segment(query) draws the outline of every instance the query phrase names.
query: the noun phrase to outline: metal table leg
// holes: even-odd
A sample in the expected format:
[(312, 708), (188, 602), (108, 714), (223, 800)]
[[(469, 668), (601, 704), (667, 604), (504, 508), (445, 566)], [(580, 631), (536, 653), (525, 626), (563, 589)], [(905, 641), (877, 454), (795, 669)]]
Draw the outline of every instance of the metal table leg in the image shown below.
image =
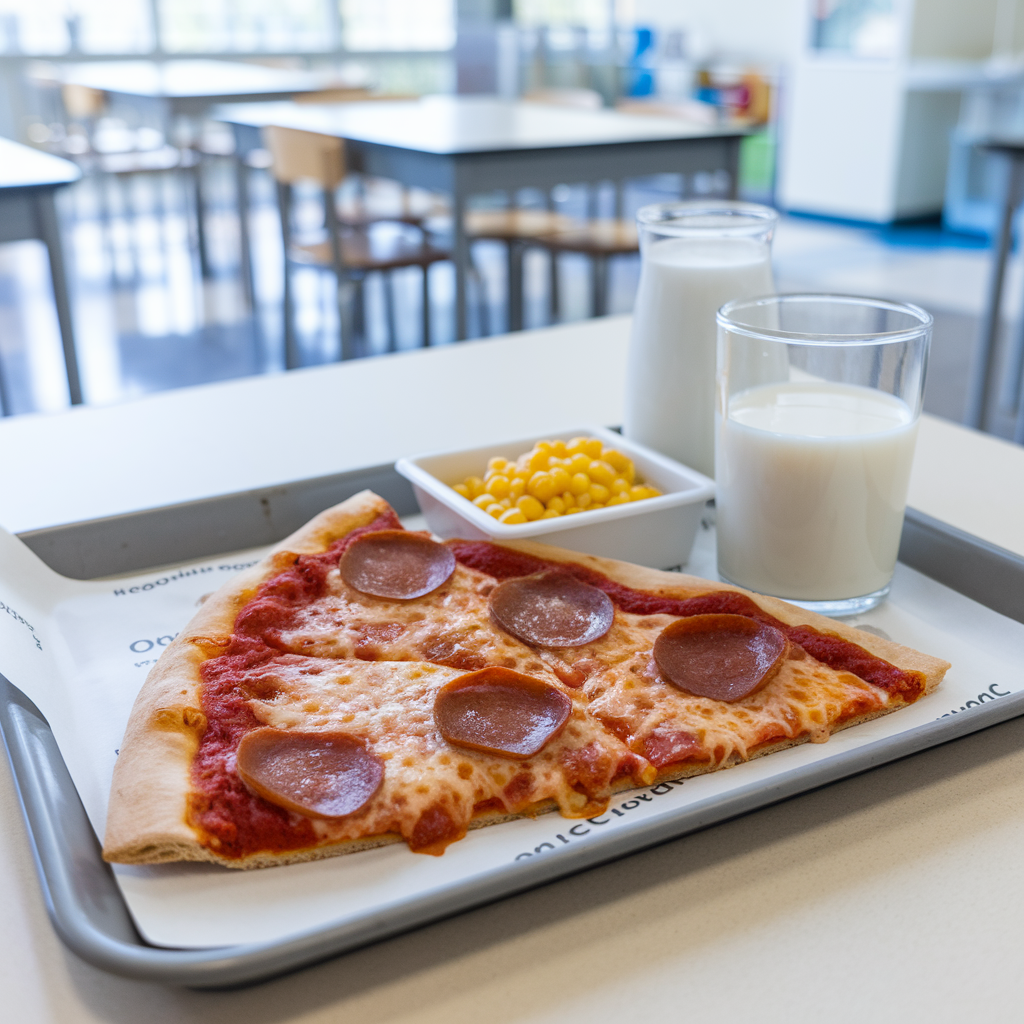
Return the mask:
[(46, 245), (49, 257), (53, 289), (65, 360), (70, 399), (73, 405), (82, 404), (83, 400), (73, 329), (69, 293), (53, 190), (38, 192), (35, 198), (40, 236)]
[(465, 229), (465, 209), (466, 197), (461, 184), (457, 182), (452, 198), (453, 232), (453, 258), (455, 274), (455, 341), (466, 340), (468, 335), (467, 324), (467, 269), (470, 256), (470, 246)]
[(1024, 160), (1016, 159), (1004, 152), (995, 152), (992, 157), (1001, 161), (1005, 182), (1004, 197), (999, 231), (995, 248), (987, 302), (971, 377), (964, 423), (977, 429), (984, 429), (987, 402), (994, 368), (1006, 263), (1012, 239), (1012, 226), (1013, 212), (1024, 197)]
[(252, 261), (252, 251), (249, 224), (249, 184), (248, 179), (249, 169), (243, 156), (235, 155), (234, 160), (236, 176), (236, 198), (239, 223), (240, 252), (239, 267), (243, 290), (249, 309), (255, 311), (255, 285)]

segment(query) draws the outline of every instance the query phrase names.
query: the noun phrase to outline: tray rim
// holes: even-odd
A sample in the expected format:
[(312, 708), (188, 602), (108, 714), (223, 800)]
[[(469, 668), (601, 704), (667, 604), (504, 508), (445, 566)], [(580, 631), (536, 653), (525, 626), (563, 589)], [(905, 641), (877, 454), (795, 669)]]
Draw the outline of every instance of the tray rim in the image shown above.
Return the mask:
[[(61, 940), (77, 955), (100, 969), (130, 978), (203, 989), (235, 987), (265, 980), (695, 831), (986, 728), (1024, 714), (1024, 691), (835, 755), (813, 765), (798, 766), (768, 780), (752, 782), (723, 797), (710, 798), (670, 818), (649, 822), (630, 831), (559, 850), (559, 856), (514, 863), (444, 891), (401, 903), (343, 925), (316, 927), (282, 940), (197, 950), (170, 949), (146, 944), (135, 928), (109, 865), (102, 862), (99, 845), (45, 718), (27, 697), (0, 675), (0, 727), (49, 917)], [(1024, 623), (1024, 558), (909, 508), (900, 553), (902, 561), (999, 613)], [(398, 476), (390, 466), (358, 471), (114, 517), (118, 527), (149, 524), (178, 509), (229, 509), (241, 502), (256, 502), (266, 523), (287, 533), (287, 526), (268, 513), (268, 491), (287, 503), (289, 490), (340, 490), (337, 501), (362, 488), (369, 477)], [(52, 552), (55, 539), (90, 536), (112, 524), (107, 520), (69, 524), (23, 535), (28, 544), (42, 536)], [(408, 505), (399, 486), (399, 506)], [(930, 572), (921, 566), (937, 559)]]

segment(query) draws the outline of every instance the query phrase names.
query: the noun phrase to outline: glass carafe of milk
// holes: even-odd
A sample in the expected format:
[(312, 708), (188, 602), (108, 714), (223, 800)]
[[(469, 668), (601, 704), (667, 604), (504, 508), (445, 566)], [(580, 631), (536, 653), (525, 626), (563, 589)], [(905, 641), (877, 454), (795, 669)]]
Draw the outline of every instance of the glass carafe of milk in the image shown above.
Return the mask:
[(714, 476), (714, 413), (717, 310), (726, 302), (774, 293), (770, 241), (779, 215), (762, 205), (722, 200), (667, 203), (643, 207), (638, 213), (642, 265), (631, 336), (624, 422), (624, 434), (710, 476)]

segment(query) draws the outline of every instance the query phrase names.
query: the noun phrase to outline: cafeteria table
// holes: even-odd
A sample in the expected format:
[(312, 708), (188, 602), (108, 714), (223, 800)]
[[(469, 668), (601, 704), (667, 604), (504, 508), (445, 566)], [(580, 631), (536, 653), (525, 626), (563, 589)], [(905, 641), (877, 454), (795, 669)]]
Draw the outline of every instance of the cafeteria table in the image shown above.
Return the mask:
[[(75, 345), (68, 284), (55, 199), (56, 190), (77, 181), (82, 173), (70, 162), (7, 139), (0, 138), (0, 243), (33, 239), (41, 240), (47, 248), (55, 303), (62, 343), (71, 404), (83, 402)], [(0, 399), (3, 415), (10, 415), (10, 402), (0, 376)]]
[[(323, 74), (304, 70), (271, 67), (238, 61), (193, 58), (156, 60), (105, 60), (61, 65), (59, 72), (60, 82), (98, 90), (136, 110), (152, 111), (167, 133), (176, 117), (200, 118), (216, 103), (281, 99), (326, 88), (333, 80)], [(207, 278), (209, 271), (202, 205), (202, 185), (198, 166), (194, 169), (199, 257), (202, 274)], [(248, 289), (252, 275), (247, 264), (242, 267), (243, 282)], [(243, 261), (248, 260), (248, 248), (241, 253)]]
[(705, 126), (671, 118), (626, 114), (609, 110), (583, 110), (484, 96), (429, 96), (416, 100), (334, 104), (280, 103), (223, 105), (213, 109), (212, 116), (235, 126), (240, 151), (259, 144), (258, 130), (270, 124), (344, 138), (351, 169), (444, 194), (451, 197), (453, 224), (453, 256), (456, 273), (456, 338), (467, 337), (466, 278), (470, 253), (464, 222), (468, 197), (485, 192), (514, 192), (523, 188), (550, 189), (559, 184), (614, 182), (663, 173), (728, 172), (731, 194), (735, 194), (740, 143), (746, 131), (735, 126)]
[[(0, 970), (6, 1019), (23, 1024), (326, 1024), (335, 1022), (445, 1024), (750, 1019), (771, 1023), (1019, 1020), (1024, 911), (1020, 852), (1024, 845), (1024, 717), (637, 854), (252, 988), (208, 993), (169, 989), (103, 974), (65, 950), (50, 927), (9, 773), (0, 768)], [(129, 403), (0, 421), (0, 522), (16, 532), (381, 463), (413, 451), (620, 421), (629, 319), (618, 317), (482, 341), (163, 393)], [(911, 504), (935, 517), (1024, 555), (1024, 448), (927, 416), (922, 419), (911, 487)]]

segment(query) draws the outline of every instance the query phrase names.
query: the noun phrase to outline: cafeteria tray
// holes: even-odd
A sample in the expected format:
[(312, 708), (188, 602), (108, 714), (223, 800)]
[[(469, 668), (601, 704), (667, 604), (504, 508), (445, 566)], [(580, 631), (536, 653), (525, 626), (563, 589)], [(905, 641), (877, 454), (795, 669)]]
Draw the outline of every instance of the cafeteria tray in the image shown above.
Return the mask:
[[(102, 862), (99, 844), (47, 722), (32, 702), (0, 675), (0, 725), (24, 815), (49, 916), (62, 941), (80, 957), (99, 968), (128, 977), (198, 988), (230, 987), (263, 980), (694, 831), (1024, 714), (1024, 690), (838, 754), (821, 763), (799, 766), (687, 808), (665, 820), (561, 850), (558, 857), (529, 859), (433, 893), (374, 911), (342, 925), (315, 928), (280, 941), (201, 949), (173, 949), (146, 944), (135, 928), (109, 865)], [(120, 574), (278, 541), (324, 508), (370, 486), (404, 515), (417, 512), (411, 488), (389, 465), (129, 514), (24, 533), (20, 538), (58, 573), (81, 579)], [(901, 562), (1001, 614), (1024, 623), (1024, 559), (911, 509), (907, 513), (900, 550)]]

